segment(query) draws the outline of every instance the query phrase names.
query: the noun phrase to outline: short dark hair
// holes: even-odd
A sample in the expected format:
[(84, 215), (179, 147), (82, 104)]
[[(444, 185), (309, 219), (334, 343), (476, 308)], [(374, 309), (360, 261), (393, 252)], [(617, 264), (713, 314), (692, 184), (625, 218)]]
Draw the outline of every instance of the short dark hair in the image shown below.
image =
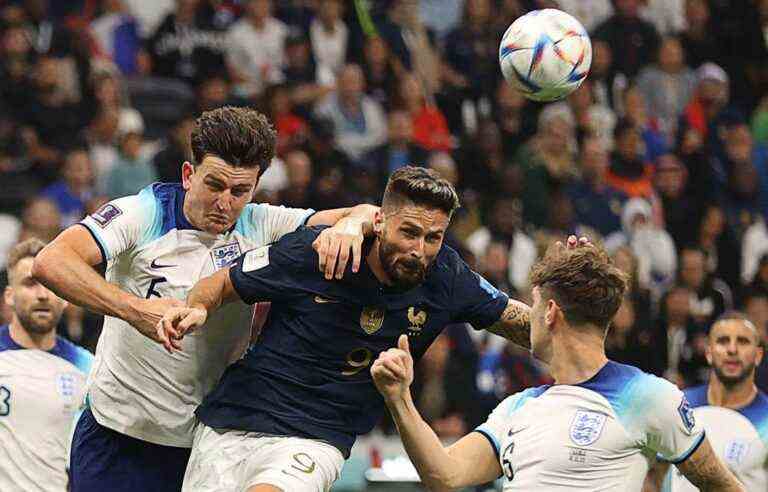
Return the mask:
[(191, 146), (195, 166), (199, 165), (207, 154), (219, 157), (232, 166), (248, 168), (258, 166), (260, 175), (268, 168), (275, 154), (276, 132), (266, 116), (259, 112), (249, 108), (226, 106), (202, 113), (195, 122), (195, 126), (191, 134)]
[(544, 257), (533, 266), (530, 277), (531, 285), (539, 287), (545, 296), (556, 301), (568, 322), (576, 325), (590, 323), (606, 330), (621, 305), (626, 288), (626, 275), (613, 264), (611, 259), (602, 248), (592, 245), (569, 248), (558, 242), (549, 247)]
[(37, 238), (30, 238), (18, 243), (12, 247), (8, 254), (6, 266), (9, 278), (13, 275), (13, 270), (18, 263), (23, 259), (28, 258), (35, 258), (40, 251), (45, 247), (45, 243), (41, 240)]
[(449, 217), (460, 205), (459, 199), (454, 187), (434, 170), (415, 166), (405, 166), (393, 172), (387, 183), (382, 201), (382, 209), (396, 209), (408, 204), (422, 205), (443, 210)]

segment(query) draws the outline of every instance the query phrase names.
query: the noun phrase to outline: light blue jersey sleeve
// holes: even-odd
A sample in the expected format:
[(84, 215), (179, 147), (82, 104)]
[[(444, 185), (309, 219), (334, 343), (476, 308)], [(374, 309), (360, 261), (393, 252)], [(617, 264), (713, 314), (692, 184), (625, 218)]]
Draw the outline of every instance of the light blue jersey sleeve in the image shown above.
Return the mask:
[(236, 230), (248, 239), (256, 240), (260, 244), (270, 244), (276, 242), (285, 235), (292, 232), (305, 223), (316, 212), (311, 209), (303, 209), (265, 204), (249, 204), (244, 209), (236, 224)]
[(82, 220), (80, 224), (88, 229), (100, 248), (104, 261), (111, 260), (130, 248), (148, 242), (161, 235), (163, 209), (159, 206), (151, 185), (135, 195), (116, 199), (107, 203), (94, 213)]
[(704, 429), (696, 421), (693, 410), (682, 391), (668, 381), (648, 374), (644, 374), (634, 380), (628, 396), (635, 402), (631, 406), (632, 412), (628, 417), (630, 426), (635, 427), (644, 447), (656, 453), (659, 459), (675, 464), (681, 463), (697, 450), (705, 437)]
[(540, 387), (530, 388), (512, 395), (503, 400), (491, 413), (486, 421), (474, 430), (486, 437), (492, 446), (497, 457), (500, 455), (501, 445), (512, 421), (512, 417), (528, 400), (539, 397), (550, 386), (542, 386)]

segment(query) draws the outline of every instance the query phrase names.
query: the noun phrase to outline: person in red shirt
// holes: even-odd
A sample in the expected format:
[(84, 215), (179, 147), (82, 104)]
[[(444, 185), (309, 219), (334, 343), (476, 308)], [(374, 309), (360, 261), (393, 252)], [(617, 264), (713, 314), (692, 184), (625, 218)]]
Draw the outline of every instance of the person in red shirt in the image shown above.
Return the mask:
[(449, 151), (453, 146), (452, 138), (448, 129), (447, 121), (442, 113), (437, 107), (426, 100), (421, 83), (414, 74), (406, 74), (400, 79), (399, 88), (399, 98), (402, 109), (408, 112), (412, 118), (414, 143), (430, 151)]

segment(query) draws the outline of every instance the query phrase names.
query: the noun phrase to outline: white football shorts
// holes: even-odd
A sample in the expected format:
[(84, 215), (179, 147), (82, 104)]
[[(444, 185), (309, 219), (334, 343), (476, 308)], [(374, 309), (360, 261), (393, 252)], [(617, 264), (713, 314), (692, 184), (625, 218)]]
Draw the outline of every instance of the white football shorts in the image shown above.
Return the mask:
[(191, 456), (184, 477), (183, 492), (246, 492), (249, 487), (259, 484), (273, 485), (285, 492), (327, 492), (338, 478), (344, 463), (344, 457), (337, 448), (325, 442), (303, 438), (274, 436), (252, 432), (210, 428), (198, 422), (195, 432)]

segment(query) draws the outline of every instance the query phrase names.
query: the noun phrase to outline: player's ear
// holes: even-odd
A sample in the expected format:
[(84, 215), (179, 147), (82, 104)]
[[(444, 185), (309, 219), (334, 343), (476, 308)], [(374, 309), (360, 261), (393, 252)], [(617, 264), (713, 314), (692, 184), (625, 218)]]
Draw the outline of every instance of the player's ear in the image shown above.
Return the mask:
[(762, 346), (758, 346), (756, 350), (756, 352), (755, 367), (759, 367), (761, 363), (764, 356), (764, 349)]
[(712, 357), (711, 346), (709, 342), (709, 338), (707, 338), (707, 343), (705, 349), (705, 356), (709, 366), (712, 366)]
[(14, 306), (13, 297), (13, 288), (9, 285), (5, 287), (4, 292), (4, 302), (6, 306), (12, 307)]
[(548, 299), (546, 309), (545, 311), (544, 320), (548, 328), (552, 328), (557, 318), (560, 313), (560, 309), (554, 299)]
[(384, 228), (384, 217), (381, 207), (375, 212), (373, 226), (374, 234), (378, 236), (381, 234)]
[(185, 161), (182, 165), (182, 170), (181, 174), (182, 180), (182, 184), (185, 191), (189, 190), (191, 186), (191, 177), (195, 171), (194, 167), (189, 161)]

